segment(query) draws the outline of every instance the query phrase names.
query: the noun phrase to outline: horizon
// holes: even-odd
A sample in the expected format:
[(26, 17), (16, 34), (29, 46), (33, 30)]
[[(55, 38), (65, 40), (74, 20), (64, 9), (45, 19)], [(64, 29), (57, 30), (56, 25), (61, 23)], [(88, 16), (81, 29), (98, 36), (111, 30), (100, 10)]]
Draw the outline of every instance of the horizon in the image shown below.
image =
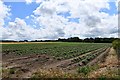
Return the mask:
[[(77, 38), (75, 37), (68, 37), (70, 38), (65, 38), (52, 39), (41, 39), (29, 40), (25, 39), (27, 40), (11, 40), (13, 39), (0, 40), (1, 41), (19, 41), (17, 42), (22, 41), (26, 41), (24, 42), (29, 41), (58, 41), (60, 39), (62, 40), (63, 39), (67, 40), (71, 38)], [(89, 37), (82, 39), (78, 37), (76, 37), (80, 39), (78, 40), (83, 40), (93, 38), (91, 39), (95, 39), (94, 40), (98, 38), (101, 39), (115, 39), (113, 40), (117, 39), (120, 39), (120, 38), (110, 37), (111, 38), (105, 37), (94, 37), (96, 38)], [(73, 42), (74, 42), (74, 41), (73, 40)]]
[(88, 38), (92, 37), (93, 38), (98, 37), (105, 38), (103, 37), (112, 38), (110, 37), (118, 38), (118, 1), (116, 0), (103, 0), (99, 2), (100, 1), (90, 0), (78, 0), (80, 1), (74, 0), (28, 0), (24, 0), (16, 2), (15, 0), (4, 0), (4, 2), (0, 0), (0, 24), (0, 28), (1, 32), (0, 39), (5, 40), (7, 39), (14, 40), (54, 40), (60, 38), (64, 38), (66, 39), (72, 37), (79, 37), (80, 39), (84, 39), (88, 37)]

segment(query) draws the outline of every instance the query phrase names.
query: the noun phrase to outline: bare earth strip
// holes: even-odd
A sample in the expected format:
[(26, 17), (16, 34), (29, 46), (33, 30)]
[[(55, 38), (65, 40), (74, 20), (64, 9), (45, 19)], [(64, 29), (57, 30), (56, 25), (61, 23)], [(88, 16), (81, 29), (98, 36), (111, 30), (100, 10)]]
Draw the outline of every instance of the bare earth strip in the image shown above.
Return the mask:
[[(109, 53), (108, 56), (106, 57), (106, 59), (104, 63), (101, 63), (99, 64), (100, 68), (97, 70), (90, 73), (90, 75), (89, 76), (90, 78), (97, 78), (97, 77), (100, 77), (101, 75), (108, 75), (109, 77), (112, 77), (111, 75), (113, 75), (113, 73), (110, 74), (110, 70), (112, 72), (116, 71), (117, 72), (116, 70), (118, 70), (118, 58), (114, 49), (112, 48), (111, 48)], [(108, 75), (109, 72), (109, 75)], [(109, 75), (110, 75), (110, 76)]]

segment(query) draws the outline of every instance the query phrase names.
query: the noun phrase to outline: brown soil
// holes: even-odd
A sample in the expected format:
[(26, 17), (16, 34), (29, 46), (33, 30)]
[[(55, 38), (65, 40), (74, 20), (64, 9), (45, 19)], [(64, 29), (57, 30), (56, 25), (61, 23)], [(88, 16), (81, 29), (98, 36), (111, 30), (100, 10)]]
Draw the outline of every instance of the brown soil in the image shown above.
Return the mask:
[[(5, 60), (4, 59), (4, 55), (3, 58), (3, 66), (2, 64), (4, 70), (5, 69), (14, 69), (16, 71), (22, 72), (20, 73), (16, 76), (16, 74), (15, 74), (12, 76), (13, 78), (18, 77), (22, 77), (23, 78), (28, 76), (24, 76), (27, 74), (37, 69), (42, 67), (43, 66), (48, 65), (57, 61), (53, 59), (53, 57), (45, 55), (33, 55), (24, 57), (16, 58), (10, 59), (12, 58)], [(25, 72), (21, 70), (26, 70), (26, 72)], [(4, 78), (4, 75), (3, 76)]]
[(89, 75), (90, 78), (97, 78), (103, 76), (110, 77), (108, 78), (115, 77), (116, 74), (117, 76), (118, 70), (118, 58), (114, 49), (112, 48), (111, 48), (109, 53), (108, 54), (108, 55), (103, 63), (99, 63), (99, 67), (101, 67), (95, 71), (91, 72)]
[[(3, 69), (11, 69), (15, 70), (15, 73), (14, 74), (10, 74), (5, 72), (3, 73), (3, 77), (8, 77), (8, 76), (10, 77), (17, 78), (15, 77), (23, 78), (27, 78), (32, 76), (32, 74), (36, 72), (40, 69), (61, 69), (65, 72), (72, 73), (76, 72), (76, 67), (78, 67), (77, 63), (72, 65), (70, 65), (72, 59), (73, 60), (75, 58), (84, 56), (88, 54), (92, 54), (90, 53), (95, 52), (93, 51), (88, 53), (87, 53), (73, 58), (65, 60), (57, 60), (52, 57), (53, 56), (43, 55), (37, 55), (17, 56), (13, 54), (9, 54), (1, 56), (3, 57)], [(72, 67), (74, 67), (74, 69), (69, 69)], [(99, 48), (98, 50), (94, 50), (96, 51), (100, 50)], [(4, 75), (5, 73), (5, 76)]]

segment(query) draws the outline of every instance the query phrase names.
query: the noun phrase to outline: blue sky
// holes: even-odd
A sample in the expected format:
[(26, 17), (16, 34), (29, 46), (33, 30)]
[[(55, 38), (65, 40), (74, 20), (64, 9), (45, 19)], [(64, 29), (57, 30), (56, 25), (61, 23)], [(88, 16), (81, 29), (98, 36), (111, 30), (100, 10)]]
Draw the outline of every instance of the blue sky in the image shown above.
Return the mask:
[(115, 2), (109, 2), (110, 9), (108, 9), (104, 8), (99, 11), (104, 12), (105, 12), (109, 14), (109, 15), (113, 15), (119, 13), (117, 11), (117, 7), (115, 6)]
[[(25, 19), (25, 17), (32, 15), (34, 10), (41, 4), (38, 4), (34, 2), (33, 2), (30, 4), (26, 4), (26, 2), (22, 1), (24, 2), (4, 2), (4, 4), (11, 7), (11, 14), (13, 15), (10, 16), (11, 20), (9, 21), (14, 21), (16, 17), (17, 18)], [(118, 14), (117, 13), (117, 7), (115, 6), (115, 2), (109, 2), (110, 9), (103, 8), (99, 11), (102, 12), (104, 12), (109, 14), (110, 15)], [(79, 20), (81, 19), (77, 18), (69, 18), (70, 14), (71, 15), (69, 11), (67, 12), (59, 13), (57, 14), (66, 18), (68, 18), (69, 23), (70, 22), (74, 22), (79, 23)], [(6, 20), (7, 22), (10, 20)], [(30, 22), (32, 21), (28, 21), (26, 22)]]
[[(88, 37), (115, 37), (117, 36), (117, 32), (112, 33), (110, 32), (117, 31), (117, 9), (116, 2), (100, 2), (103, 4), (99, 4), (99, 2), (90, 2), (86, 4), (87, 3), (80, 3), (79, 1), (75, 0), (74, 0), (70, 2), (68, 0), (64, 0), (62, 3), (61, 0), (39, 0), (41, 1), (40, 3), (36, 3), (35, 1), (31, 3), (26, 3), (25, 0), (20, 1), (16, 2), (11, 2), (13, 1), (6, 0), (2, 5), (4, 9), (2, 10), (6, 10), (5, 6), (7, 6), (7, 8), (10, 8), (10, 11), (6, 11), (4, 14), (5, 11), (1, 12), (0, 14), (6, 15), (7, 14), (11, 14), (8, 16), (6, 16), (1, 19), (0, 20), (4, 22), (4, 28), (3, 30), (5, 38), (7, 39), (9, 37), (10, 40), (11, 38), (18, 39), (56, 39), (60, 37), (64, 37), (65, 38), (69, 37), (76, 36), (83, 38)], [(12, 30), (13, 29), (17, 31), (13, 33)], [(108, 4), (109, 9), (108, 10), (106, 6)], [(31, 15), (35, 17), (34, 18), (32, 17), (31, 16)], [(8, 32), (4, 32), (5, 31), (7, 31), (8, 29)], [(43, 35), (38, 35), (38, 34), (42, 34)], [(32, 34), (33, 36), (30, 35)], [(114, 23), (113, 21), (114, 19)], [(99, 30), (99, 34), (98, 32)]]
[(23, 19), (25, 19), (26, 16), (32, 15), (34, 10), (40, 5), (38, 3), (37, 5), (34, 1), (31, 5), (30, 3), (29, 5), (24, 2), (6, 2), (3, 4), (10, 6), (11, 8), (11, 14), (13, 14), (9, 17), (11, 17), (11, 21), (14, 21), (16, 17)]

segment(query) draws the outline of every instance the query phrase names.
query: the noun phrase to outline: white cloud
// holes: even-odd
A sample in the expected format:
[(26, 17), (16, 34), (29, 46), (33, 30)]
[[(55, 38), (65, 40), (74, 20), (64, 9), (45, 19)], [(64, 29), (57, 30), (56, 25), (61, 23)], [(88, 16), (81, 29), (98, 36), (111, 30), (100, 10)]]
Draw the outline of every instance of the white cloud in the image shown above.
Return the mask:
[(26, 15), (26, 19), (29, 19), (31, 17), (27, 16)]
[[(114, 16), (109, 16), (105, 18), (101, 19), (101, 23), (100, 23), (95, 27), (88, 31), (89, 32), (84, 35), (88, 37), (89, 35), (90, 37), (94, 36), (107, 37), (118, 37), (118, 16), (116, 15), (112, 15)], [(114, 21), (113, 22), (113, 20), (114, 20)]]
[(2, 39), (2, 33), (4, 38), (5, 37), (4, 34), (8, 34), (7, 29), (3, 27), (5, 24), (5, 19), (8, 18), (9, 18), (10, 12), (9, 14), (10, 8), (3, 4), (4, 3), (0, 0), (0, 39)]
[[(27, 4), (29, 4), (33, 2), (40, 3), (44, 1), (45, 0), (25, 0)], [(20, 0), (19, 2), (21, 2)]]
[[(16, 18), (14, 22), (9, 22), (9, 24), (7, 28), (2, 28), (3, 32), (4, 39), (13, 39), (17, 40), (32, 39), (56, 39), (60, 37), (66, 37), (64, 38), (75, 36), (77, 36), (81, 38), (88, 37), (117, 37), (117, 33), (118, 25), (117, 27), (118, 22), (117, 15), (109, 15), (108, 13), (100, 12), (98, 11), (102, 8), (106, 8), (109, 9), (109, 7), (108, 0), (103, 0), (99, 1), (93, 0), (40, 0), (38, 1), (36, 0), (37, 3), (41, 3), (39, 7), (35, 8), (37, 9), (32, 12), (35, 14), (26, 17), (26, 19), (32, 19), (33, 22), (34, 20), (34, 25), (32, 25), (26, 24), (26, 23), (23, 19), (17, 18)], [(80, 22), (79, 20), (80, 23), (73, 22), (69, 22), (69, 19), (67, 18), (79, 18)], [(66, 18), (60, 15), (56, 15), (59, 13), (63, 13), (68, 12), (71, 14)], [(41, 26), (38, 28), (33, 28), (33, 26), (37, 26), (35, 27)]]
[(25, 0), (27, 4), (29, 4), (33, 2), (33, 0)]
[(4, 28), (3, 27), (1, 28), (3, 32), (2, 31), (3, 35), (2, 33), (2, 39), (7, 39), (18, 40), (22, 40), (29, 39), (27, 40), (42, 39), (55, 39), (56, 37), (56, 39), (60, 36), (64, 36), (64, 34), (63, 29), (59, 27), (57, 29), (56, 27), (52, 28), (51, 27), (52, 25), (48, 27), (44, 28), (36, 29), (26, 24), (26, 23), (23, 19), (17, 18), (16, 18), (14, 22), (9, 22), (8, 27)]
[[(28, 38), (28, 30), (27, 32), (28, 28), (30, 30), (27, 26), (25, 22), (23, 22), (25, 21), (18, 18), (16, 18), (14, 22), (9, 22), (7, 29), (7, 33), (4, 31), (2, 35), (4, 36), (1, 38), (6, 39), (14, 39), (12, 40), (16, 39), (15, 40), (19, 39), (23, 39), (24, 37), (27, 38)], [(8, 34), (8, 32), (9, 32), (9, 33)], [(4, 34), (5, 33), (7, 34)]]
[[(110, 7), (108, 3), (110, 1), (106, 0), (99, 1), (93, 0), (63, 0), (47, 0), (40, 4), (40, 5), (34, 12), (35, 15), (37, 15), (36, 20), (41, 26), (54, 28), (59, 27), (58, 24), (63, 27), (65, 28), (63, 30), (65, 33), (64, 37), (76, 36), (85, 37), (83, 36), (95, 37), (100, 36), (107, 37), (112, 34), (113, 34), (111, 30), (116, 31), (117, 28), (117, 16), (111, 16), (108, 14), (103, 12), (99, 12), (101, 8), (105, 8), (109, 9), (109, 7)], [(67, 12), (69, 11), (71, 15), (69, 18), (80, 18), (80, 23), (68, 22), (68, 19), (63, 17), (61, 17), (56, 13)], [(54, 21), (50, 22), (51, 18)], [(115, 22), (112, 21), (113, 19), (116, 20)], [(54, 22), (58, 21), (57, 24)], [(59, 21), (63, 21), (62, 23)], [(59, 20), (58, 18), (59, 16)], [(112, 27), (111, 25), (112, 23)]]
[(35, 0), (37, 4), (38, 3), (40, 3), (45, 0)]
[(0, 0), (0, 26), (1, 28), (4, 24), (4, 19), (8, 17), (10, 15), (9, 10), (10, 12), (10, 8), (3, 4), (4, 3)]

